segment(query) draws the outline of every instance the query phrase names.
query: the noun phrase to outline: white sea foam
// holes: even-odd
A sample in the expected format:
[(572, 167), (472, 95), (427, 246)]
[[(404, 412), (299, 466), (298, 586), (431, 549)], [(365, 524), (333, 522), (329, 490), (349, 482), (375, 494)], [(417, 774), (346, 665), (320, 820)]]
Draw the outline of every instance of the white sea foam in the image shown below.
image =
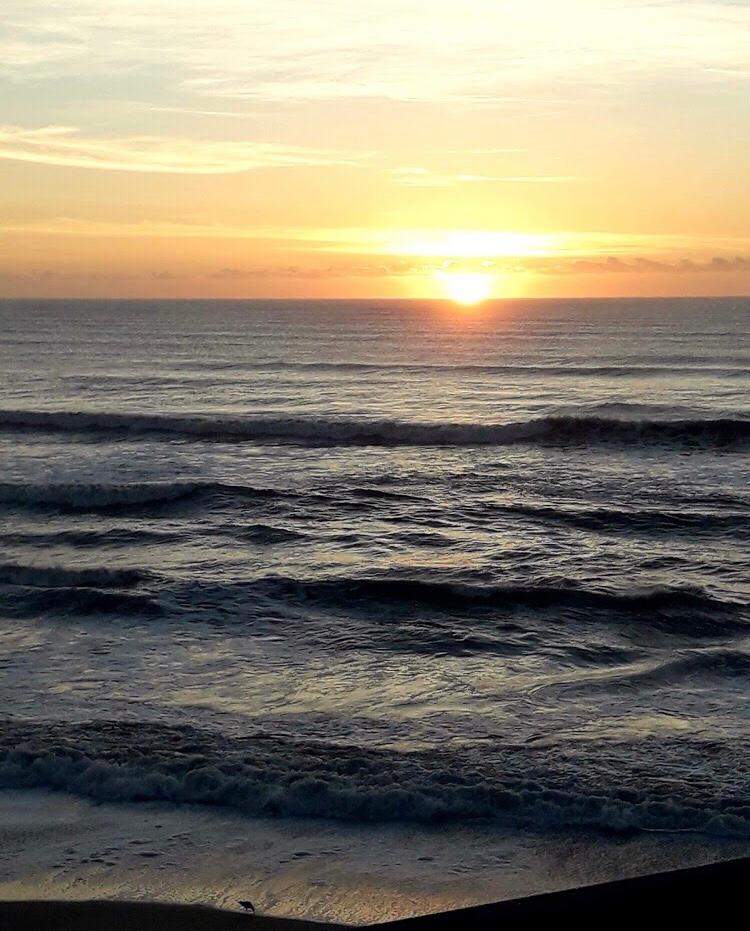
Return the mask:
[[(541, 831), (574, 827), (611, 831), (652, 830), (691, 831), (730, 836), (750, 836), (750, 811), (741, 796), (731, 798), (728, 785), (712, 785), (711, 775), (740, 761), (742, 747), (724, 751), (705, 772), (685, 781), (678, 792), (668, 792), (669, 781), (654, 773), (646, 777), (625, 753), (618, 782), (612, 785), (606, 777), (607, 765), (587, 748), (580, 748), (578, 759), (559, 758), (559, 751), (518, 746), (487, 746), (483, 752), (448, 750), (406, 753), (276, 739), (267, 735), (233, 741), (194, 729), (104, 722), (76, 726), (6, 723), (0, 734), (0, 788), (55, 788), (103, 801), (167, 801), (172, 803), (220, 805), (253, 816), (324, 818), (352, 822), (423, 822), (490, 820)], [(688, 743), (678, 751), (687, 760), (701, 756), (701, 746)], [(741, 789), (741, 773), (734, 773), (732, 788)]]

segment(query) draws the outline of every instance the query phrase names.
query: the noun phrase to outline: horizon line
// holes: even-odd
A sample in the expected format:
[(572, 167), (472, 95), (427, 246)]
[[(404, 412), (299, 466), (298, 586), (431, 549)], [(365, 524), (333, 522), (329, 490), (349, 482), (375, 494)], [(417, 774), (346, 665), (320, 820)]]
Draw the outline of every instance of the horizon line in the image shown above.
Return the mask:
[[(398, 303), (422, 303), (457, 304), (449, 297), (404, 297), (382, 296), (360, 297), (292, 297), (270, 296), (234, 297), (192, 296), (170, 297), (145, 295), (141, 296), (115, 297), (105, 295), (95, 296), (24, 296), (0, 295), (0, 302), (24, 302), (43, 301), (47, 302), (86, 301), (137, 302), (148, 301), (166, 303), (197, 301), (223, 303), (233, 302), (242, 303), (265, 301), (280, 303), (312, 303), (316, 302), (357, 303), (379, 302)], [(603, 301), (631, 300), (638, 301), (675, 300), (693, 301), (698, 300), (750, 300), (750, 292), (746, 293), (708, 294), (641, 295), (623, 294), (601, 296), (591, 295), (564, 295), (493, 297), (477, 302), (475, 308), (490, 304), (526, 302), (542, 302), (572, 300)]]

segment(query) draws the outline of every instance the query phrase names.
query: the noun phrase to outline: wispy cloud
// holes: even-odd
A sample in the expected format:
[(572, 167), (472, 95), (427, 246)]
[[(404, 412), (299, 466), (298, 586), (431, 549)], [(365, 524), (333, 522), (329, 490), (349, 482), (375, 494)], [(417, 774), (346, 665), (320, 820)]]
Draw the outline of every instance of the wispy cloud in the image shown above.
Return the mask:
[(727, 71), (738, 76), (746, 75), (750, 9), (746, 4), (699, 0), (544, 0), (474, 0), (468, 7), (450, 0), (379, 0), (376, 14), (366, 0), (320, 0), (314, 4), (300, 0), (193, 0), (185, 5), (155, 4), (149, 0), (110, 0), (103, 18), (100, 0), (68, 0), (62, 5), (51, 5), (45, 0), (4, 0), (5, 27), (0, 37), (0, 62), (17, 78), (88, 73), (108, 74), (167, 64), (166, 74), (194, 92), (216, 96), (275, 101), (377, 97), (413, 101), (528, 101), (529, 93), (558, 98), (605, 86), (615, 91), (625, 82), (661, 75), (722, 80)]
[[(375, 152), (352, 152), (257, 141), (202, 141), (155, 136), (109, 137), (87, 136), (75, 127), (51, 125), (34, 128), (0, 124), (0, 159), (23, 161), (43, 164), (105, 170), (183, 174), (228, 174), (268, 168), (289, 168), (311, 166), (335, 166), (366, 167), (381, 170), (399, 184), (417, 187), (445, 187), (464, 184), (566, 184), (583, 180), (580, 176), (545, 174), (489, 174), (464, 171), (442, 171), (420, 166), (382, 167), (382, 155)], [(219, 111), (184, 111), (201, 115), (240, 117), (244, 114)], [(154, 112), (184, 112), (179, 108), (154, 108)]]
[[(346, 260), (323, 264), (307, 262), (289, 263), (258, 263), (241, 267), (229, 266), (212, 269), (144, 269), (138, 272), (127, 272), (81, 267), (71, 270), (36, 268), (19, 271), (0, 268), (0, 279), (32, 282), (85, 280), (111, 282), (133, 281), (170, 283), (179, 281), (248, 282), (256, 280), (315, 280), (319, 281), (349, 279), (420, 278), (429, 279), (440, 273), (468, 270), (466, 266), (455, 267), (408, 259), (394, 257), (379, 262)], [(728, 258), (717, 256), (701, 262), (685, 259), (672, 263), (659, 261), (646, 257), (636, 257), (626, 262), (616, 257), (548, 261), (527, 259), (515, 263), (499, 262), (482, 266), (481, 273), (499, 276), (531, 274), (552, 277), (597, 277), (603, 275), (667, 275), (696, 276), (733, 274), (750, 277), (750, 255)]]
[(201, 141), (144, 136), (107, 139), (82, 135), (76, 128), (54, 125), (32, 129), (16, 126), (0, 126), (0, 159), (6, 159), (44, 164), (108, 170), (181, 174), (227, 174), (266, 168), (285, 168), (360, 164), (361, 157), (328, 150), (261, 142)]

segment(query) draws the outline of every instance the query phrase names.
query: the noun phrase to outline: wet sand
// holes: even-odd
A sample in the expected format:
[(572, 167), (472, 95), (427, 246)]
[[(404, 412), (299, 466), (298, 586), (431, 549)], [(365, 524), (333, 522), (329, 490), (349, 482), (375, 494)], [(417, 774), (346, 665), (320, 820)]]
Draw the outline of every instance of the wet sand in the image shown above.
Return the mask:
[[(600, 927), (602, 922), (617, 926), (646, 921), (650, 926), (658, 922), (683, 923), (688, 927), (696, 926), (698, 922), (722, 920), (744, 908), (750, 871), (750, 857), (691, 869), (666, 872), (653, 875), (407, 919), (370, 926), (397, 931), (460, 931), (464, 929), (495, 929), (501, 926), (530, 927), (529, 923), (547, 919), (568, 919), (576, 921), (578, 927)], [(197, 931), (229, 931), (235, 929), (266, 931), (323, 931), (348, 926), (252, 915), (195, 906), (113, 902), (27, 902), (0, 902), (0, 931)]]

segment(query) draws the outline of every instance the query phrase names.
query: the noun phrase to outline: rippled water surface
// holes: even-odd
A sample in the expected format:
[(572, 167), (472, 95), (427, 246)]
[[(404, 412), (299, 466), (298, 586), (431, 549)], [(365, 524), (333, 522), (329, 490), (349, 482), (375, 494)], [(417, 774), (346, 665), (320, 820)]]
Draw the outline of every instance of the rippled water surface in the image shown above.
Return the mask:
[(253, 814), (321, 815), (354, 821), (487, 818), (540, 829), (576, 825), (750, 834), (750, 569), (750, 300), (517, 302), (460, 311), (439, 304), (234, 302), (7, 302), (0, 304), (0, 698), (9, 717), (2, 730), (0, 785), (57, 786), (98, 798), (216, 802)]

